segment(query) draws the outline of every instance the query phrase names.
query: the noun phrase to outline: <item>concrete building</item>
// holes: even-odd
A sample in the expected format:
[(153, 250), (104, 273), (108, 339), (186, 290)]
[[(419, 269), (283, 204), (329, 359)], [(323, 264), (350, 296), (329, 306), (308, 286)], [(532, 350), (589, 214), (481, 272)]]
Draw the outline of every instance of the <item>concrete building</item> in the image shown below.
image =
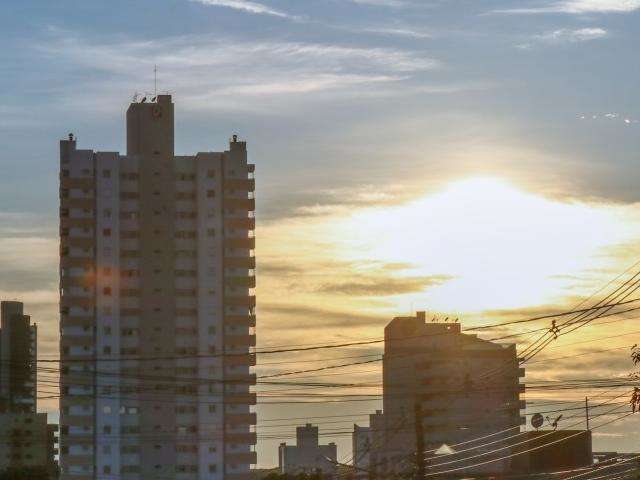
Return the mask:
[(375, 477), (376, 467), (380, 460), (380, 456), (384, 451), (384, 418), (381, 410), (377, 410), (374, 414), (369, 414), (369, 426), (365, 428), (354, 424), (354, 430), (352, 437), (353, 465), (355, 470), (355, 475), (360, 478)]
[(254, 165), (248, 164), (246, 145), (234, 135), (226, 152), (201, 152), (191, 156), (174, 155), (174, 106), (170, 95), (159, 95), (150, 101), (133, 102), (127, 110), (127, 154), (78, 149), (73, 134), (60, 142), (60, 223), (61, 245), (60, 272), (61, 318), (61, 466), (63, 479), (157, 479), (240, 480), (248, 478), (251, 464), (256, 462), (253, 406), (257, 400), (250, 387), (255, 384), (255, 355), (250, 353), (255, 341), (254, 178)]
[(24, 469), (29, 468), (47, 472), (50, 478), (54, 478), (57, 470), (57, 464), (54, 459), (57, 452), (56, 445), (57, 439), (55, 435), (57, 425), (47, 424), (47, 413), (41, 413), (13, 412), (11, 413), (0, 413), (0, 436), (3, 440), (0, 444), (0, 472), (12, 469)]
[(324, 445), (319, 445), (319, 432), (318, 427), (311, 424), (307, 424), (296, 428), (296, 445), (292, 446), (282, 442), (279, 447), (279, 469), (282, 474), (314, 473), (321, 472), (325, 478), (335, 478), (338, 470), (337, 459), (337, 447), (335, 443), (331, 443)]
[[(519, 397), (525, 386), (518, 382), (525, 370), (519, 367), (515, 345), (495, 343), (462, 333), (459, 323), (427, 323), (424, 312), (418, 312), (415, 317), (396, 317), (386, 326), (383, 371), (384, 446), (378, 454), (380, 458), (378, 470), (401, 474), (414, 471), (419, 438), (425, 452), (433, 451), (445, 444), (450, 445), (511, 428), (503, 437), (514, 433), (525, 420), (519, 413), (525, 406)], [(469, 467), (459, 470), (460, 474), (499, 474), (510, 471), (510, 460), (495, 461), (475, 468), (471, 465), (500, 457), (499, 453), (476, 459), (459, 462), (438, 468), (439, 461), (432, 452), (424, 455), (427, 472), (437, 472), (450, 468)], [(473, 451), (475, 455), (499, 448), (503, 445), (500, 435), (491, 437), (498, 442)], [(447, 461), (462, 459), (463, 455), (447, 457)]]
[(15, 301), (1, 301), (0, 306), (0, 412), (16, 412), (35, 413), (37, 406), (37, 396), (36, 392), (37, 376), (36, 360), (37, 356), (37, 326), (30, 323), (30, 317), (24, 314), (24, 308), (23, 303)]

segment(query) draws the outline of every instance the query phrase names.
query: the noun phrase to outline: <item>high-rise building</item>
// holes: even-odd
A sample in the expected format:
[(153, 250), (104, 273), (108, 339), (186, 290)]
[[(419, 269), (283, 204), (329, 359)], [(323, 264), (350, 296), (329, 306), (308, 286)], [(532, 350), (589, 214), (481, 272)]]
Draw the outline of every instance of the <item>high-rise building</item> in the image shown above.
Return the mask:
[(354, 431), (352, 435), (352, 441), (353, 463), (356, 477), (361, 478), (375, 478), (376, 466), (380, 461), (379, 456), (384, 450), (384, 417), (382, 410), (378, 410), (373, 414), (369, 414), (369, 427), (354, 425)]
[[(374, 455), (380, 457), (378, 471), (401, 473), (420, 471), (416, 453), (422, 449), (426, 474), (432, 474), (451, 469), (460, 474), (499, 474), (510, 470), (510, 459), (499, 459), (508, 455), (506, 438), (518, 432), (525, 419), (519, 414), (525, 403), (519, 397), (525, 386), (519, 382), (525, 371), (519, 365), (515, 345), (495, 343), (461, 332), (460, 323), (427, 323), (424, 312), (418, 312), (415, 317), (396, 317), (385, 327), (385, 348), (383, 362), (383, 378), (384, 446)], [(448, 446), (491, 434), (491, 443), (485, 446), (474, 444), (473, 457), (467, 453), (455, 456), (455, 449)], [(446, 451), (447, 457), (436, 455)]]
[(201, 480), (246, 479), (255, 460), (255, 396), (252, 392), (255, 336), (254, 180), (254, 165), (248, 164), (246, 145), (234, 135), (226, 152), (201, 152), (193, 156), (174, 155), (174, 107), (170, 95), (159, 95), (150, 101), (133, 102), (127, 110), (127, 154), (77, 149), (74, 135), (60, 142), (61, 326), (61, 466), (63, 479), (196, 479)]
[(37, 326), (30, 323), (30, 316), (24, 314), (23, 303), (15, 301), (1, 301), (0, 306), (0, 412), (11, 412), (36, 413), (37, 397), (36, 391), (37, 375), (36, 361), (37, 355)]
[(37, 325), (31, 323), (31, 317), (24, 314), (24, 304), (16, 301), (1, 301), (0, 307), (0, 473), (19, 471), (24, 475), (30, 472), (45, 475), (55, 475), (57, 469), (54, 457), (57, 452), (55, 448), (57, 425), (47, 425), (47, 413), (37, 413)]

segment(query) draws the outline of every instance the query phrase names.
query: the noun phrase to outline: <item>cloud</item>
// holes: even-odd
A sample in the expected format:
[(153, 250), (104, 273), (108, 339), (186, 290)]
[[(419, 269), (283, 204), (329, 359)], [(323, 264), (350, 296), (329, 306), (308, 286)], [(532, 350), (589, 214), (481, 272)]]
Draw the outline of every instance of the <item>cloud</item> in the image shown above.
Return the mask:
[[(156, 63), (159, 67), (159, 80), (161, 89), (168, 87), (180, 98), (182, 106), (190, 110), (217, 109), (251, 110), (268, 109), (272, 115), (274, 106), (291, 105), (281, 101), (281, 96), (320, 94), (335, 95), (341, 92), (351, 97), (387, 84), (396, 84), (409, 79), (415, 74), (439, 67), (439, 62), (414, 51), (402, 49), (305, 42), (249, 41), (210, 35), (185, 35), (152, 40), (128, 40), (116, 39), (98, 42), (65, 33), (55, 32), (49, 42), (36, 44), (36, 48), (47, 57), (83, 72), (87, 75), (81, 91), (74, 89), (56, 97), (60, 101), (83, 108), (90, 97), (100, 94), (104, 98), (111, 95), (114, 101), (101, 103), (120, 109), (122, 92), (131, 90), (131, 85), (153, 85), (152, 71)], [(130, 69), (132, 64), (138, 65), (136, 69)]]
[(411, 277), (398, 278), (394, 277), (356, 277), (350, 280), (342, 282), (327, 283), (319, 287), (319, 291), (325, 293), (353, 296), (390, 296), (421, 292), (430, 287), (438, 286), (451, 279), (452, 277), (444, 275), (433, 275), (435, 276)]
[(599, 39), (606, 37), (608, 33), (605, 29), (599, 28), (583, 28), (579, 29), (558, 29), (535, 37), (536, 40), (548, 43), (575, 43), (589, 41)]
[(406, 1), (400, 0), (350, 0), (354, 3), (362, 5), (380, 6), (389, 7), (402, 7), (407, 5)]
[(208, 6), (216, 6), (229, 8), (253, 14), (258, 14), (269, 15), (284, 18), (293, 19), (297, 19), (297, 17), (278, 10), (276, 10), (260, 3), (244, 0), (191, 0)]
[[(308, 329), (312, 324), (314, 329), (321, 329), (340, 327), (373, 327), (382, 328), (391, 319), (383, 315), (359, 314), (352, 311), (325, 309), (318, 307), (288, 303), (262, 302), (259, 306), (261, 316), (265, 314), (279, 317), (287, 329)], [(293, 317), (296, 321), (292, 322), (285, 317)], [(271, 322), (272, 327), (276, 322)], [(304, 318), (304, 322), (299, 320)]]
[(562, 13), (573, 14), (606, 13), (628, 13), (640, 9), (640, 0), (562, 0), (560, 1), (555, 1), (539, 7), (519, 8), (494, 10), (494, 13), (527, 14)]

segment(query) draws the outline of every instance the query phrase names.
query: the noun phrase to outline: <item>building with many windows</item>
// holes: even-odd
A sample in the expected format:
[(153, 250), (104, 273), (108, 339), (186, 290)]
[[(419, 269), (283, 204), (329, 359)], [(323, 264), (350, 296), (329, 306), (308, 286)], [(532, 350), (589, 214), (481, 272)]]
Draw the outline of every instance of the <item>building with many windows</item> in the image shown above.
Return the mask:
[(17, 301), (1, 301), (0, 306), (0, 412), (14, 412), (35, 413), (37, 406), (36, 386), (37, 382), (37, 369), (36, 365), (37, 353), (37, 324), (31, 324), (30, 316), (24, 314), (24, 304)]
[[(459, 323), (426, 322), (425, 312), (419, 312), (413, 317), (395, 317), (385, 328), (385, 345), (383, 361), (383, 394), (384, 442), (374, 451), (376, 471), (402, 474), (417, 471), (416, 451), (424, 451), (424, 467), (429, 475), (452, 469), (456, 475), (474, 475), (503, 474), (511, 470), (511, 461), (505, 453), (509, 438), (518, 432), (525, 419), (519, 412), (526, 406), (520, 396), (525, 386), (519, 382), (525, 371), (519, 365), (515, 344), (497, 343), (480, 339), (475, 335), (463, 334)], [(475, 457), (458, 454), (447, 445), (454, 445), (491, 434), (491, 443), (486, 445), (473, 445)], [(448, 451), (446, 458), (441, 457), (442, 450)]]
[(61, 459), (62, 479), (149, 479), (166, 478), (211, 480), (248, 478), (251, 464), (256, 462), (253, 406), (255, 402), (252, 348), (255, 344), (254, 178), (254, 165), (247, 163), (246, 144), (233, 136), (228, 151), (181, 156), (174, 155), (174, 106), (170, 95), (159, 95), (150, 101), (132, 102), (127, 112), (127, 154), (79, 149), (73, 135), (60, 142), (60, 199)]

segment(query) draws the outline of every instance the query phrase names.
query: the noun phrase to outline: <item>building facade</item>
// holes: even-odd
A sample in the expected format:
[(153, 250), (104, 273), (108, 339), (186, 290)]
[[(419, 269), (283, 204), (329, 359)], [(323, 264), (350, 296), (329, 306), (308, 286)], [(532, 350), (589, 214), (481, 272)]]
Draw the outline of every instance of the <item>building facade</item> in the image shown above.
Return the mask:
[(36, 391), (37, 379), (37, 326), (31, 323), (29, 316), (24, 314), (24, 308), (23, 303), (15, 301), (1, 301), (0, 306), (0, 412), (14, 412), (35, 413), (37, 406), (37, 395)]
[(292, 446), (282, 442), (279, 447), (279, 465), (280, 473), (293, 475), (301, 473), (306, 473), (310, 474), (321, 473), (324, 478), (335, 478), (338, 472), (337, 453), (337, 447), (335, 443), (330, 443), (322, 446), (319, 442), (319, 431), (318, 427), (311, 424), (307, 424), (296, 428), (296, 445)]
[(0, 474), (4, 471), (31, 469), (45, 473), (53, 480), (57, 472), (57, 464), (54, 459), (58, 451), (56, 447), (57, 438), (54, 433), (58, 430), (57, 425), (47, 424), (47, 413), (17, 412), (6, 413), (0, 413), (0, 436), (3, 440), (0, 444)]
[(378, 410), (373, 414), (369, 414), (369, 427), (354, 425), (354, 430), (352, 437), (353, 464), (355, 471), (355, 475), (360, 478), (375, 478), (376, 469), (381, 460), (380, 458), (384, 453), (385, 426), (382, 410)]
[(247, 478), (255, 461), (255, 399), (252, 348), (255, 344), (254, 166), (247, 163), (246, 144), (234, 136), (226, 152), (201, 152), (193, 156), (174, 155), (174, 106), (170, 95), (160, 95), (151, 101), (132, 102), (127, 111), (127, 155), (78, 149), (72, 135), (60, 142), (60, 219), (61, 253), (60, 263), (61, 331), (61, 467), (63, 479), (164, 478), (211, 480)]
[[(426, 473), (434, 473), (454, 469), (461, 474), (500, 474), (510, 471), (510, 460), (497, 460), (508, 453), (504, 450), (489, 453), (507, 445), (506, 438), (518, 432), (525, 419), (519, 412), (526, 406), (519, 398), (525, 387), (519, 380), (525, 373), (519, 366), (515, 345), (495, 343), (462, 333), (459, 323), (427, 323), (424, 312), (418, 312), (415, 317), (396, 317), (385, 327), (385, 348), (383, 362), (384, 447), (376, 452), (377, 471), (403, 474), (419, 468), (415, 453), (422, 449)], [(474, 449), (473, 455), (487, 455), (462, 461), (469, 454), (451, 455), (443, 458), (434, 453), (444, 444), (451, 445), (491, 434), (493, 444)], [(439, 467), (442, 462), (452, 462)], [(489, 462), (479, 466), (474, 464)]]

